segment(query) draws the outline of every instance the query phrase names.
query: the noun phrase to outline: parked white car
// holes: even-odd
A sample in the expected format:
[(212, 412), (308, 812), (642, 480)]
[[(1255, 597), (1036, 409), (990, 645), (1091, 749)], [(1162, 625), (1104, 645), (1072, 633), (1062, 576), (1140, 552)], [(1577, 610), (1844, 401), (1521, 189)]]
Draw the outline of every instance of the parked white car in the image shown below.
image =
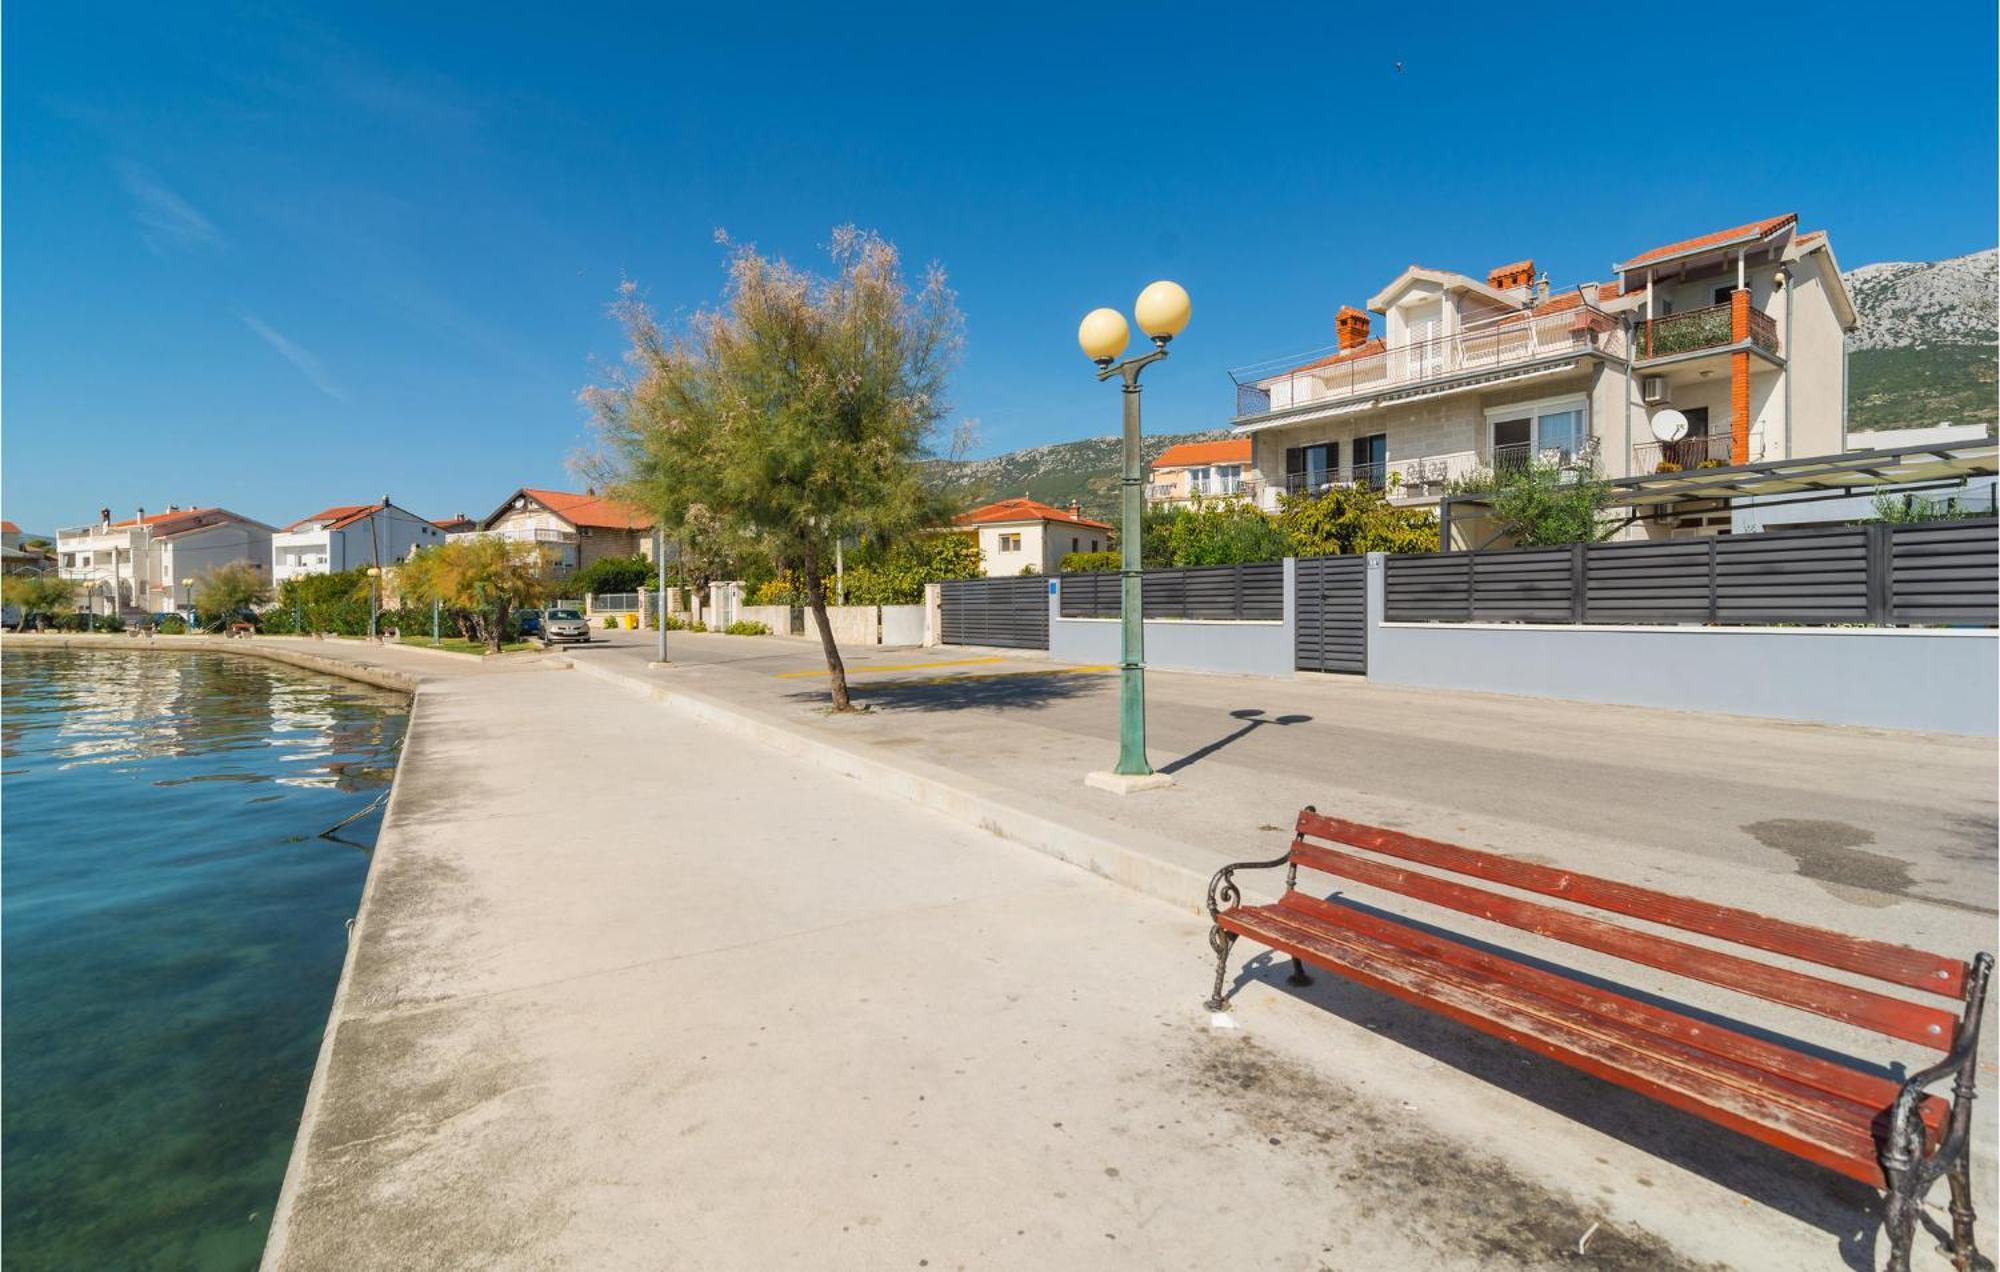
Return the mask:
[(552, 609), (542, 612), (541, 630), (543, 638), (548, 644), (567, 643), (587, 643), (592, 639), (588, 621), (581, 612), (569, 609)]

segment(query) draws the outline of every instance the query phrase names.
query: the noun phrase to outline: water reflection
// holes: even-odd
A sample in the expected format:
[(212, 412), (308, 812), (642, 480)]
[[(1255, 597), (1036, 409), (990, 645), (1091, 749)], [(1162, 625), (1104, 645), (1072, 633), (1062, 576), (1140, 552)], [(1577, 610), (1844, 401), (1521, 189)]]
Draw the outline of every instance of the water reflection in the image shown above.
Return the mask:
[[(366, 854), (314, 836), (371, 805), (391, 778), (407, 715), (398, 696), (234, 655), (8, 649), (2, 657), (5, 851), (0, 870), (6, 988), (0, 1095), (6, 1105), (5, 1166), (0, 1182), (8, 1266), (254, 1268), (291, 1142), (366, 869)], [(372, 845), (379, 812), (341, 830), (348, 844)]]

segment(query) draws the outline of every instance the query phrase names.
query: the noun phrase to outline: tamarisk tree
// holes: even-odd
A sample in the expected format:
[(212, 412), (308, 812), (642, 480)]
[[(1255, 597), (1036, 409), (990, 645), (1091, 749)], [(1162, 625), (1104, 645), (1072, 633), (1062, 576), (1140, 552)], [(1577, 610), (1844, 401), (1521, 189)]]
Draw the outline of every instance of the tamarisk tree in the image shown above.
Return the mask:
[(944, 383), (960, 347), (960, 316), (941, 269), (933, 264), (914, 286), (905, 279), (897, 249), (874, 233), (843, 226), (831, 236), (831, 272), (822, 276), (729, 242), (726, 285), (719, 307), (696, 312), (677, 331), (664, 330), (628, 284), (616, 309), (631, 342), (624, 371), (608, 385), (585, 390), (604, 444), (604, 461), (623, 497), (658, 513), (669, 533), (719, 535), (801, 578), (827, 661), (834, 710), (851, 709), (843, 662), (828, 621), (825, 579), (840, 541), (892, 544), (935, 524), (938, 510), (917, 465), (945, 414)]

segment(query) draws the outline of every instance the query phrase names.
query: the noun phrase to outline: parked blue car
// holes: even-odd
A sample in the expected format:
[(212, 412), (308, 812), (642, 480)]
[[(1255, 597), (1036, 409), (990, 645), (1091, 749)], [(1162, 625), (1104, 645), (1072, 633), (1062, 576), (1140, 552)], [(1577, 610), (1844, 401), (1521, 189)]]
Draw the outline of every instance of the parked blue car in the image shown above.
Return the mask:
[(516, 612), (516, 619), (519, 632), (523, 637), (540, 635), (542, 630), (542, 620), (540, 611), (529, 609), (525, 609)]

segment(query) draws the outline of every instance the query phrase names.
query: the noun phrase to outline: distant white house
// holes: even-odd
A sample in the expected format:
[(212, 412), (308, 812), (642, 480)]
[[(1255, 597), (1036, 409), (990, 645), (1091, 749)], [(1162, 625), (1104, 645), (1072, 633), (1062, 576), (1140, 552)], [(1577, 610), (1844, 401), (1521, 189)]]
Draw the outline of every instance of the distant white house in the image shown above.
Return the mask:
[(96, 613), (140, 614), (183, 610), (192, 600), (182, 580), (197, 579), (226, 564), (243, 561), (268, 576), (270, 570), (273, 527), (218, 507), (186, 508), (170, 505), (166, 512), (149, 515), (141, 507), (133, 518), (114, 522), (108, 509), (100, 510), (99, 522), (57, 530), (56, 558), (60, 576), (79, 582), (78, 605)]
[(1082, 516), (1079, 505), (1073, 501), (1067, 511), (1025, 497), (1000, 501), (967, 512), (954, 519), (954, 528), (975, 533), (982, 553), (984, 573), (991, 578), (1028, 573), (1053, 574), (1059, 572), (1062, 558), (1072, 552), (1106, 551), (1111, 545), (1111, 526)]
[(378, 504), (333, 506), (286, 526), (272, 536), (272, 577), (275, 584), (304, 575), (326, 574), (379, 565), (386, 566), (405, 560), (412, 551), (445, 542), (447, 532), (432, 522), (392, 503), (386, 495)]

